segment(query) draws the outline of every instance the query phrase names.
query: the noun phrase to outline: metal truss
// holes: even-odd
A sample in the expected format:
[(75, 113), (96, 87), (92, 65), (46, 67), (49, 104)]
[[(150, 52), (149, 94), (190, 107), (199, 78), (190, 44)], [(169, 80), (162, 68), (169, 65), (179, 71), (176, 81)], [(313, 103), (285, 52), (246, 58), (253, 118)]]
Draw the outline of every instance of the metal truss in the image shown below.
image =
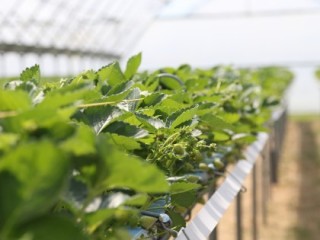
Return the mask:
[(27, 1), (21, 0), (8, 1), (0, 8), (0, 52), (2, 56), (7, 53), (15, 52), (22, 55), (29, 54), (36, 54), (40, 56), (44, 54), (75, 56), (103, 59), (120, 59), (129, 46), (134, 45), (137, 37), (150, 22), (155, 15), (167, 1), (161, 0), (149, 1), (151, 0), (119, 0), (115, 1), (111, 0), (90, 0), (86, 1), (76, 0), (31, 0)]

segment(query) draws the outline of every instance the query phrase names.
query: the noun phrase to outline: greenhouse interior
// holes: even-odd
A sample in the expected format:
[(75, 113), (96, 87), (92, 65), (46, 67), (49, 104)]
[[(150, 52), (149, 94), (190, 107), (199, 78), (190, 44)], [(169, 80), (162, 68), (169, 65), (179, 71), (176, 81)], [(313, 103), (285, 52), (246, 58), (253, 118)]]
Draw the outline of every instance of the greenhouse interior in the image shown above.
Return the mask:
[(320, 0), (314, 0), (90, 0), (86, 1), (74, 0), (13, 0), (2, 2), (0, 10), (0, 240), (120, 240), (124, 239), (179, 240), (286, 240), (318, 240), (320, 235), (320, 33)]

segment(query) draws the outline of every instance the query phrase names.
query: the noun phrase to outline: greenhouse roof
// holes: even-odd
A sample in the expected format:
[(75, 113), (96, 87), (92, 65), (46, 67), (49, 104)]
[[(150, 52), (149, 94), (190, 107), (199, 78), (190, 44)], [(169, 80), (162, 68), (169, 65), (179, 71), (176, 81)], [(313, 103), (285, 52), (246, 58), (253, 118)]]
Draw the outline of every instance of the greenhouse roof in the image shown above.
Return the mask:
[(65, 53), (71, 55), (75, 54), (80, 55), (93, 56), (112, 59), (121, 57), (122, 53), (126, 51), (136, 40), (144, 30), (154, 16), (159, 11), (166, 1), (156, 0), (152, 1), (146, 0), (116, 0), (118, 1), (106, 0), (102, 1), (96, 0), (85, 1), (77, 0), (31, 0), (27, 1), (17, 0), (11, 1), (2, 1), (2, 5), (0, 9), (0, 51), (5, 52), (33, 53), (40, 54), (46, 53), (55, 54)]

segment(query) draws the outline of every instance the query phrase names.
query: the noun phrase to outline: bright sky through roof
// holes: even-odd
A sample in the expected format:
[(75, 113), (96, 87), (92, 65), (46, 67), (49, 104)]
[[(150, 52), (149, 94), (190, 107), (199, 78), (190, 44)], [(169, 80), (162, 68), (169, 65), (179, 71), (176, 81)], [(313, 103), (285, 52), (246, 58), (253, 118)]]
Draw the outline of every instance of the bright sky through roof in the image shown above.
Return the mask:
[(206, 2), (208, 2), (208, 0), (173, 0), (160, 14), (159, 16), (162, 17), (182, 17), (192, 13), (199, 7)]
[(178, 0), (171, 3), (160, 17), (149, 29), (144, 35), (140, 42), (130, 54), (143, 51), (143, 68), (153, 69), (165, 66), (177, 66), (184, 63), (188, 63), (196, 67), (208, 67), (218, 64), (231, 64), (245, 66), (253, 66), (279, 64), (292, 66), (297, 78), (291, 89), (289, 99), (290, 110), (294, 112), (320, 112), (319, 97), (319, 87), (313, 76), (315, 66), (320, 65), (320, 33), (319, 29), (320, 17), (320, 0), (229, 0), (187, 1)]
[(284, 10), (303, 10), (320, 8), (320, 0), (235, 0), (173, 0), (165, 9), (159, 16), (164, 18), (171, 17), (180, 17), (187, 16), (191, 14), (210, 14), (215, 13), (219, 14), (224, 13), (237, 13), (247, 11), (264, 11), (277, 10), (275, 11)]

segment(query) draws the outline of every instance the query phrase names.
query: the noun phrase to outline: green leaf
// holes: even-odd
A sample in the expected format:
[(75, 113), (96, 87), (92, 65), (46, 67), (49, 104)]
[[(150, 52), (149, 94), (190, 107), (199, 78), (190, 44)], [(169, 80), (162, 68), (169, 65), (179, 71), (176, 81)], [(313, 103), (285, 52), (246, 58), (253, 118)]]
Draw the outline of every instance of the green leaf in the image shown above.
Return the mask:
[(205, 95), (207, 96), (202, 96), (196, 97), (194, 101), (197, 103), (210, 102), (218, 103), (222, 101), (223, 97), (224, 96), (219, 95), (209, 96)]
[[(88, 197), (89, 187), (85, 184), (87, 183), (85, 178), (77, 177), (71, 177), (68, 183), (67, 189), (68, 190), (64, 191), (57, 204), (55, 204), (55, 211), (59, 213), (63, 213), (66, 211), (70, 211), (70, 213), (78, 214), (80, 209), (83, 207)], [(74, 162), (77, 170), (79, 169), (78, 165), (81, 165), (81, 158), (76, 158)]]
[(110, 233), (110, 236), (108, 233), (108, 240), (120, 240), (118, 239), (125, 240), (130, 240), (132, 239), (132, 235), (127, 231), (129, 231), (128, 228), (123, 227), (121, 228), (115, 228), (113, 232)]
[(175, 212), (172, 210), (168, 210), (168, 214), (170, 217), (172, 221), (172, 227), (174, 227), (179, 230), (181, 228), (186, 226), (186, 222), (184, 218), (179, 214)]
[(127, 90), (123, 92), (117, 94), (109, 95), (104, 98), (103, 98), (97, 102), (100, 102), (98, 103), (107, 102), (120, 102), (125, 99), (126, 99), (129, 94), (132, 90), (130, 89), (128, 90)]
[(232, 139), (234, 143), (235, 142), (236, 143), (249, 145), (250, 144), (257, 140), (257, 137), (249, 134), (236, 134), (238, 135), (234, 135)]
[(157, 76), (158, 77), (160, 78), (160, 84), (167, 89), (174, 90), (176, 90), (181, 89), (184, 85), (184, 83), (175, 75), (166, 73), (162, 73)]
[(71, 106), (75, 106), (85, 102), (86, 99), (86, 101), (96, 99), (101, 96), (95, 91), (84, 88), (74, 91), (69, 91), (65, 92), (57, 91), (47, 94), (46, 98), (38, 105), (39, 109), (40, 107), (45, 109), (48, 108), (55, 108)]
[(200, 91), (204, 89), (208, 83), (208, 80), (204, 78), (190, 78), (190, 76), (187, 76), (185, 77), (189, 79), (185, 82), (185, 84), (186, 86), (189, 91)]
[(128, 137), (116, 134), (111, 134), (112, 138), (114, 142), (117, 146), (122, 147), (126, 150), (134, 150), (141, 149), (141, 146), (139, 142), (133, 138), (132, 137)]
[(214, 135), (213, 140), (219, 142), (227, 141), (230, 140), (230, 136), (227, 134), (223, 132), (219, 131), (214, 131), (213, 134)]
[(138, 113), (135, 114), (137, 118), (144, 126), (147, 130), (153, 132), (160, 128), (161, 128), (165, 127), (165, 123), (160, 119), (154, 117), (150, 117), (146, 115)]
[(132, 112), (136, 110), (137, 107), (140, 100), (140, 90), (139, 88), (135, 88), (131, 90), (126, 98), (127, 101), (124, 101), (117, 104), (118, 107), (123, 110)]
[(219, 130), (228, 129), (232, 130), (234, 128), (233, 125), (230, 124), (226, 122), (222, 119), (212, 114), (207, 114), (201, 117), (201, 121), (207, 125), (210, 126), (211, 129), (215, 131)]
[(219, 116), (228, 123), (231, 124), (238, 122), (240, 119), (240, 115), (236, 113), (232, 113), (224, 112), (223, 113), (219, 113)]
[(0, 150), (4, 150), (7, 149), (17, 143), (19, 139), (19, 135), (18, 134), (8, 133), (1, 133), (0, 136)]
[(93, 107), (87, 108), (80, 112), (78, 112), (75, 116), (76, 119), (85, 123), (94, 128), (95, 132), (98, 133), (102, 132), (104, 128), (108, 126), (111, 122), (115, 121), (117, 118), (123, 114), (123, 111), (118, 108), (118, 107), (107, 105), (108, 106), (103, 106)]
[(130, 81), (122, 82), (114, 86), (107, 92), (106, 96), (108, 97), (113, 95), (122, 94), (120, 93), (128, 92), (128, 90), (129, 90), (134, 86), (134, 82), (132, 80)]
[(163, 196), (161, 196), (156, 198), (151, 201), (149, 201), (149, 205), (146, 210), (151, 212), (158, 213), (162, 213), (166, 211), (166, 206), (167, 206), (169, 202), (167, 197)]
[(104, 140), (106, 136), (100, 136), (101, 141), (99, 143), (99, 152), (101, 157), (101, 161), (97, 170), (97, 175), (99, 178), (96, 183), (98, 189), (103, 190), (115, 188), (130, 188), (139, 192), (156, 193), (168, 192), (168, 184), (165, 178), (165, 176), (156, 166), (148, 164), (133, 156), (121, 152)]
[(77, 129), (77, 130), (73, 136), (68, 138), (68, 139), (61, 143), (61, 148), (78, 156), (84, 155), (91, 154), (95, 153), (95, 145), (94, 147), (95, 141), (95, 135), (91, 128), (85, 125), (81, 124)]
[(315, 75), (318, 80), (320, 80), (320, 70), (319, 66), (317, 70), (316, 68)]
[(33, 142), (23, 144), (7, 154), (0, 160), (0, 216), (0, 228), (15, 223), (26, 220), (45, 212), (55, 203), (64, 187), (65, 182), (69, 172), (69, 163), (64, 154), (57, 149), (53, 144), (47, 141)]
[(183, 182), (177, 182), (170, 185), (170, 192), (171, 194), (175, 194), (185, 192), (196, 189), (200, 188), (200, 185), (195, 183)]
[(134, 74), (136, 74), (137, 71), (141, 63), (142, 54), (140, 53), (138, 53), (138, 54), (131, 57), (128, 61), (126, 66), (125, 75), (126, 79), (131, 79)]
[(21, 91), (5, 91), (0, 89), (0, 110), (4, 111), (19, 110), (25, 110), (31, 107), (32, 105), (31, 100), (27, 92)]
[(146, 83), (145, 82), (146, 88), (149, 92), (156, 92), (159, 87), (159, 78), (157, 78), (154, 76), (149, 76), (149, 77)]
[(171, 127), (169, 128), (174, 128), (187, 121), (189, 121), (193, 119), (196, 115), (198, 111), (198, 107), (195, 107), (187, 109), (182, 109), (174, 113), (168, 117), (166, 125)]
[(123, 203), (124, 205), (133, 206), (143, 206), (147, 202), (149, 198), (147, 194), (138, 194), (128, 199)]
[(98, 209), (100, 210), (90, 213), (86, 214), (85, 218), (88, 226), (87, 225), (87, 230), (89, 233), (93, 233), (99, 226), (105, 222), (105, 221), (112, 220), (113, 217), (116, 211), (116, 209)]
[(9, 90), (16, 90), (14, 91), (20, 90), (24, 91), (28, 93), (31, 99), (33, 99), (34, 103), (40, 101), (44, 95), (42, 91), (34, 82), (30, 81), (23, 82), (20, 80), (13, 80), (4, 85), (4, 89)]
[(158, 106), (170, 109), (170, 113), (178, 111), (182, 109), (185, 109), (186, 108), (186, 104), (180, 103), (182, 102), (177, 102), (177, 101), (170, 98), (167, 98), (163, 100)]
[(34, 82), (39, 83), (40, 81), (40, 70), (39, 65), (35, 65), (29, 68), (26, 68), (20, 75), (20, 80), (24, 81), (36, 81)]
[(69, 108), (57, 109), (53, 109), (47, 108), (44, 112), (44, 109), (36, 106), (36, 107), (15, 117), (11, 119), (11, 130), (18, 132), (23, 131), (32, 132), (40, 129), (44, 130), (48, 133), (51, 133), (50, 137), (55, 137), (59, 138), (69, 133), (72, 127), (67, 123), (76, 110), (74, 107)]
[(22, 239), (24, 236), (26, 239), (39, 240), (69, 240), (73, 239), (82, 240), (86, 240), (88, 239), (84, 234), (82, 230), (75, 225), (77, 224), (69, 219), (69, 218), (61, 216), (49, 215), (34, 220), (26, 224), (21, 226), (16, 230), (14, 239)]
[(148, 135), (148, 131), (144, 130), (146, 129), (139, 128), (135, 126), (125, 122), (115, 121), (103, 129), (103, 132), (115, 133), (119, 135), (136, 138), (142, 138)]
[(114, 63), (108, 65), (100, 69), (97, 73), (99, 77), (99, 80), (102, 81), (107, 80), (107, 81), (110, 86), (114, 86), (122, 82), (126, 81), (126, 79), (124, 75), (121, 70), (120, 66), (118, 62), (114, 62)]
[(270, 120), (270, 114), (266, 112), (260, 112), (259, 115), (254, 115), (250, 117), (248, 117), (249, 119), (257, 125), (260, 126), (264, 124), (262, 123), (265, 123), (269, 118)]
[(160, 103), (166, 96), (165, 94), (157, 92), (153, 93), (149, 95), (144, 98), (142, 104), (141, 102), (141, 107), (153, 106)]
[(66, 81), (62, 81), (63, 84), (67, 84), (62, 86), (64, 87), (57, 90), (62, 90), (70, 88), (84, 84), (99, 85), (99, 83), (97, 83), (98, 77), (97, 73), (95, 71), (91, 70), (87, 70), (87, 71), (82, 72), (73, 78)]
[(197, 199), (197, 195), (195, 190), (191, 190), (189, 191), (183, 192), (175, 194), (172, 194), (171, 197), (172, 204), (175, 205), (181, 206), (187, 208), (189, 208), (194, 205)]
[(179, 91), (179, 92), (174, 93), (176, 94), (171, 94), (169, 98), (170, 99), (171, 99), (181, 104), (183, 104), (189, 106), (193, 103), (192, 94), (191, 96), (190, 92), (183, 91)]
[(17, 133), (21, 134), (22, 132), (26, 132), (29, 134), (38, 130), (44, 130), (48, 133), (52, 133), (51, 137), (55, 136), (59, 133), (65, 135), (64, 131), (70, 127), (69, 123), (71, 115), (77, 110), (73, 107), (69, 108), (57, 109), (46, 108), (48, 109), (39, 108), (37, 104), (37, 106), (27, 111), (23, 112), (16, 116), (2, 120), (2, 127), (8, 131)]

